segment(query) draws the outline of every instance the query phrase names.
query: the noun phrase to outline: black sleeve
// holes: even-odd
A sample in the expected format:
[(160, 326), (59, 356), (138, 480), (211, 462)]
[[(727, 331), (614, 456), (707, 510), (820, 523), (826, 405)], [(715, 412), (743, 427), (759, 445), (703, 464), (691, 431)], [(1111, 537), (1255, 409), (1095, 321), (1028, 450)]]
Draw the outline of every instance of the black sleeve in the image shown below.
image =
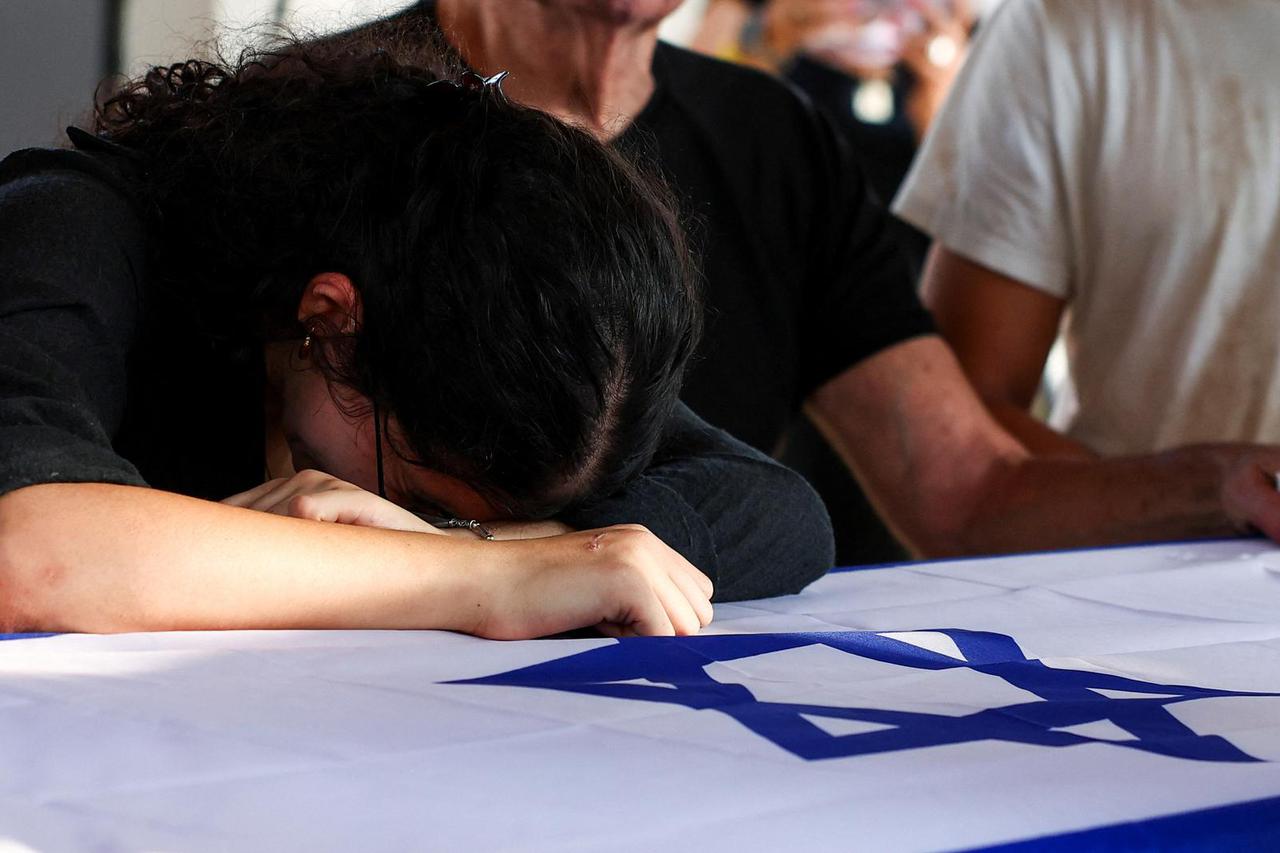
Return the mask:
[(908, 339), (936, 331), (931, 318), (917, 296), (912, 267), (894, 232), (892, 220), (871, 189), (857, 157), (829, 118), (809, 106), (815, 191), (814, 227), (809, 248), (810, 265), (803, 286), (800, 336), (807, 344), (802, 350), (799, 380), (804, 397), (860, 360)]
[(742, 600), (797, 592), (831, 568), (835, 559), (832, 529), (825, 507), (807, 482), (798, 474), (698, 418), (682, 403), (672, 420), (658, 455), (643, 475), (614, 496), (566, 515), (563, 520), (581, 530), (621, 523), (643, 524), (706, 574), (716, 583), (716, 601)]
[[(145, 485), (136, 468), (113, 451), (111, 438), (123, 418), (128, 350), (138, 311), (137, 275), (143, 261), (141, 224), (129, 203), (112, 187), (87, 173), (70, 170), (29, 170), (14, 177), (15, 154), (0, 172), (0, 269), (5, 279), (0, 287), (0, 495), (28, 485), (50, 482), (100, 482)], [(84, 156), (66, 152), (32, 152), (41, 155)]]

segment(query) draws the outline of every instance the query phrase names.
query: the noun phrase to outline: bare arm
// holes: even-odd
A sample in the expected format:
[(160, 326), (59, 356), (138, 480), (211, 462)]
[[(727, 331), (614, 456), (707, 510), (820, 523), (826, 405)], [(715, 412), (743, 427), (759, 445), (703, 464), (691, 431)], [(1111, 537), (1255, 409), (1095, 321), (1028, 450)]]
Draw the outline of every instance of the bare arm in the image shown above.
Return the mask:
[(1270, 473), (1280, 468), (1280, 448), (1206, 444), (1149, 456), (1099, 460), (1034, 457), (994, 421), (966, 381), (952, 352), (936, 337), (922, 337), (900, 344), (864, 361), (824, 385), (809, 400), (812, 415), (862, 481), (877, 508), (899, 536), (918, 554), (931, 556), (1068, 547), (1233, 534), (1255, 526), (1273, 538), (1280, 538), (1280, 499)]
[(0, 498), (0, 625), (7, 629), (99, 632), (255, 628), (435, 628), (463, 631), (496, 638), (532, 637), (595, 624), (613, 633), (691, 633), (711, 620), (710, 582), (643, 528), (624, 526), (529, 541), (491, 542), (282, 517), (138, 487), (97, 484), (45, 484), (16, 490)]
[(1035, 454), (1087, 458), (1095, 455), (1089, 448), (1053, 430), (1030, 413), (1049, 350), (1055, 340), (1064, 307), (1064, 301), (973, 262), (936, 243), (930, 253), (922, 281), (922, 296), (934, 315), (940, 331), (953, 350), (970, 382), (998, 422)]

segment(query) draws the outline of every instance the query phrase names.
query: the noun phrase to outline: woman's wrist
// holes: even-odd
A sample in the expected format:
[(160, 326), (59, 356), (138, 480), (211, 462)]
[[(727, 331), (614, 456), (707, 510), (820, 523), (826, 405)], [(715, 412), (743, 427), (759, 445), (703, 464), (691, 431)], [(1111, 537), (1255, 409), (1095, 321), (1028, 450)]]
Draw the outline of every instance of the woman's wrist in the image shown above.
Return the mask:
[(496, 602), (504, 587), (513, 581), (519, 553), (511, 554), (509, 546), (521, 544), (481, 540), (474, 537), (417, 535), (425, 551), (415, 556), (423, 581), (420, 590), (422, 627), (484, 636), (484, 626), (489, 622)]

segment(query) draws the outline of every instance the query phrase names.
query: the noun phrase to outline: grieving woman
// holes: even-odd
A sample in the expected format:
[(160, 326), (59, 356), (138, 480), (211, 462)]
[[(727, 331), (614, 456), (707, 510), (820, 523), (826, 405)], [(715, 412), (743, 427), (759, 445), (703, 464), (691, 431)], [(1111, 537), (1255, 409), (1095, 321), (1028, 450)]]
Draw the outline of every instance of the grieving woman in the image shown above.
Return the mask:
[(502, 638), (529, 637), (591, 625), (613, 634), (689, 634), (710, 621), (713, 581), (721, 598), (793, 592), (830, 567), (832, 545), (825, 511), (800, 478), (701, 422), (677, 403), (681, 377), (700, 328), (699, 300), (679, 225), (660, 188), (585, 133), (504, 99), (497, 81), (402, 65), (385, 52), (354, 47), (325, 54), (295, 42), (226, 65), (193, 61), (153, 70), (98, 107), (93, 132), (69, 130), (74, 149), (18, 151), (0, 168), (0, 630), (101, 631), (286, 627), (443, 628)]

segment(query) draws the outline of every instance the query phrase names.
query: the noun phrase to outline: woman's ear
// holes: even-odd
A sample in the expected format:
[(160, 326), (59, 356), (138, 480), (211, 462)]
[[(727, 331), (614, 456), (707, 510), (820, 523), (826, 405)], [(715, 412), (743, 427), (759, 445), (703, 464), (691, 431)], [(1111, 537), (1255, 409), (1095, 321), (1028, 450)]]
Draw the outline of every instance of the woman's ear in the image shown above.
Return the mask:
[(304, 290), (298, 306), (297, 320), (309, 329), (313, 324), (335, 333), (353, 333), (359, 324), (361, 305), (360, 296), (349, 277), (341, 273), (327, 272), (318, 274), (311, 279)]

